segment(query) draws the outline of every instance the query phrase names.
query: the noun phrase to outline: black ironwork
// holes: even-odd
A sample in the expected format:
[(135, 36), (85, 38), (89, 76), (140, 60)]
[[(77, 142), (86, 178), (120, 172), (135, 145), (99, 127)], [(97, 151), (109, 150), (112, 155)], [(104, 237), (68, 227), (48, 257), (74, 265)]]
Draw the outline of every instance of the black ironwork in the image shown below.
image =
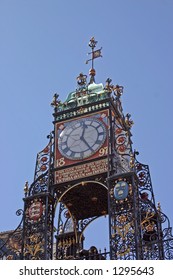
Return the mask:
[(136, 159), (135, 163), (135, 167), (136, 173), (138, 177), (138, 182), (140, 210), (140, 214), (141, 220), (140, 222), (142, 238), (141, 242), (142, 250), (142, 255), (143, 259), (172, 259), (173, 254), (173, 250), (172, 244), (173, 240), (172, 231), (168, 217), (163, 213), (162, 213), (160, 205), (156, 206), (154, 196), (150, 175), (149, 169), (148, 165), (141, 164)]
[(51, 193), (50, 187), (53, 182), (52, 166), (53, 148), (53, 134), (51, 133), (48, 137), (50, 140), (48, 144), (41, 152), (37, 154), (36, 165), (34, 180), (30, 187), (25, 185), (24, 212), (24, 219), (22, 235), (22, 259), (34, 260), (45, 259), (53, 259), (53, 229), (54, 207), (54, 199)]
[[(123, 86), (118, 85), (114, 86), (110, 77), (106, 81), (106, 86), (94, 82), (95, 71), (93, 67), (94, 59), (101, 56), (101, 49), (94, 51), (97, 43), (93, 37), (89, 44), (92, 50), (91, 54), (92, 68), (90, 72), (91, 79), (87, 85), (87, 76), (81, 73), (77, 78), (78, 88), (69, 94), (64, 103), (59, 100), (59, 95), (55, 93), (51, 104), (54, 108), (54, 132), (50, 133), (48, 145), (37, 155), (34, 182), (29, 186), (28, 182), (25, 183), (24, 192), (25, 192), (23, 218), (18, 228), (4, 240), (0, 239), (0, 258), (7, 258), (32, 260), (49, 259), (79, 259), (86, 260), (90, 259), (137, 260), (151, 260), (173, 259), (173, 241), (172, 230), (168, 217), (162, 212), (160, 204), (156, 204), (148, 165), (141, 164), (136, 158), (138, 152), (132, 148), (131, 129), (133, 122), (129, 113), (124, 116), (121, 98), (123, 91)], [(99, 217), (108, 215), (109, 223), (109, 237), (110, 247), (102, 252), (93, 245), (89, 249), (85, 248), (84, 237), (87, 226)], [(91, 147), (84, 138), (85, 132), (88, 128), (87, 121), (91, 125), (93, 119), (98, 119), (94, 126), (102, 126), (100, 134), (105, 133), (102, 145), (99, 137)], [(79, 127), (83, 134), (77, 133), (73, 136), (71, 145), (78, 146), (81, 140), (91, 152), (91, 156), (84, 155), (80, 162), (81, 154), (70, 150), (67, 139), (73, 128), (74, 123), (77, 132)], [(61, 152), (59, 148), (59, 138), (65, 127), (67, 136), (61, 138)], [(58, 211), (58, 220), (57, 229), (54, 228), (55, 211)], [(95, 129), (93, 133), (98, 136), (99, 132)], [(59, 159), (57, 155), (58, 151), (61, 155)]]

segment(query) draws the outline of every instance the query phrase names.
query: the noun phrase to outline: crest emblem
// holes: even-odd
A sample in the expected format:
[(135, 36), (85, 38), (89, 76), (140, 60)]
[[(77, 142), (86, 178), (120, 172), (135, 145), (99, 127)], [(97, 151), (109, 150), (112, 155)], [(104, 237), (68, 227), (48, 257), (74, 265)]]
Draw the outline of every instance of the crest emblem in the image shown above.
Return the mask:
[(41, 216), (43, 212), (43, 208), (42, 203), (38, 201), (34, 201), (29, 208), (29, 218), (34, 221), (37, 221)]
[(118, 200), (125, 200), (123, 199), (127, 198), (129, 190), (129, 186), (128, 186), (127, 182), (123, 181), (119, 181), (118, 184), (117, 182), (114, 188), (114, 197)]

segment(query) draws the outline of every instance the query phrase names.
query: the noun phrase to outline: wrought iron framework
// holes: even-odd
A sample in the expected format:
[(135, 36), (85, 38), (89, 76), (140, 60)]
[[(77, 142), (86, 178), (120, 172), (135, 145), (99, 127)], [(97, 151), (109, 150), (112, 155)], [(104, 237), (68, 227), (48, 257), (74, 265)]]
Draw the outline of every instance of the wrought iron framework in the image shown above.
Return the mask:
[[(94, 59), (101, 56), (101, 49), (94, 50), (97, 43), (92, 37), (89, 44), (92, 50), (91, 54), (92, 68), (90, 72), (91, 79), (87, 85), (87, 76), (81, 73), (77, 78), (78, 88), (68, 96), (64, 103), (59, 100), (59, 95), (55, 94), (51, 104), (54, 108), (54, 131), (50, 133), (48, 145), (37, 155), (34, 182), (30, 185), (26, 182), (24, 190), (25, 192), (23, 218), (17, 229), (4, 239), (0, 238), (0, 259), (9, 258), (32, 260), (49, 259), (88, 259), (151, 260), (173, 259), (173, 241), (172, 230), (168, 217), (161, 210), (160, 205), (156, 205), (148, 165), (141, 164), (136, 158), (138, 152), (132, 149), (131, 130), (133, 123), (129, 114), (124, 115), (121, 100), (121, 96), (123, 92), (123, 87), (118, 85), (114, 86), (111, 79), (107, 79), (105, 86), (95, 84), (95, 71), (93, 67)], [(95, 117), (102, 116), (106, 121), (106, 145), (100, 152), (100, 158), (97, 164), (92, 158), (84, 163), (79, 162), (75, 165), (84, 168), (90, 166), (91, 172), (82, 176), (73, 176), (71, 180), (56, 181), (56, 174), (60, 171), (63, 175), (63, 170), (67, 173), (69, 167), (64, 169), (64, 159), (58, 162), (59, 166), (55, 165), (55, 156), (57, 144), (56, 124), (64, 122), (68, 123), (80, 118), (84, 119), (89, 116)], [(107, 215), (109, 219), (109, 233), (110, 247), (103, 252), (92, 246), (88, 251), (84, 247), (84, 236), (86, 227), (97, 218)], [(57, 208), (58, 214), (57, 228), (55, 228), (55, 214)], [(23, 213), (19, 210), (18, 214)]]

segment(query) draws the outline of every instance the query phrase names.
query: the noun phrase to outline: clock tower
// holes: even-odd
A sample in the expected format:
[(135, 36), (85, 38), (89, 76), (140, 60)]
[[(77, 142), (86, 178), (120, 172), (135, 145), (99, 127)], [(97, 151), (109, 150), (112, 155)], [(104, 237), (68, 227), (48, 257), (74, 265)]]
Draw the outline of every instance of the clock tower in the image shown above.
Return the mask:
[[(69, 94), (64, 103), (59, 99), (59, 95), (55, 94), (51, 104), (54, 108), (53, 121), (54, 129), (48, 137), (49, 143), (37, 156), (34, 181), (30, 186), (26, 183), (25, 188), (23, 234), (22, 239), (22, 259), (121, 259), (125, 260), (156, 259), (173, 259), (173, 253), (171, 244), (173, 240), (168, 218), (162, 213), (160, 205), (156, 205), (148, 166), (138, 162), (136, 158), (138, 152), (132, 148), (131, 129), (133, 122), (130, 114), (124, 115), (121, 100), (123, 92), (123, 86), (113, 84), (109, 77), (104, 84), (95, 82), (95, 75), (94, 62), (96, 58), (101, 57), (102, 48), (95, 50), (97, 43), (93, 37), (88, 44), (91, 49), (91, 58), (87, 62), (91, 61), (92, 66), (89, 75), (89, 79), (81, 72), (77, 78), (77, 89)], [(101, 216), (108, 216), (109, 226), (109, 247), (103, 253), (93, 246), (86, 250), (85, 245), (85, 231), (88, 225)], [(55, 212), (58, 212), (57, 220), (55, 218)]]

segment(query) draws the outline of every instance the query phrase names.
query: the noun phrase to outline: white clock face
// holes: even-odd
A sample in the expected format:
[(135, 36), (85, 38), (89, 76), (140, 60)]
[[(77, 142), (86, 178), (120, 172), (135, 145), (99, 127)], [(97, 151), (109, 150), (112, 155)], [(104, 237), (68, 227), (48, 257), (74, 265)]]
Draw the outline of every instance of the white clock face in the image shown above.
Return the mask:
[(106, 130), (105, 126), (100, 120), (93, 118), (87, 118), (71, 122), (70, 124), (65, 127), (65, 128), (60, 134), (58, 141), (59, 150), (64, 157), (75, 160), (87, 158), (96, 153), (103, 144), (106, 138)]

